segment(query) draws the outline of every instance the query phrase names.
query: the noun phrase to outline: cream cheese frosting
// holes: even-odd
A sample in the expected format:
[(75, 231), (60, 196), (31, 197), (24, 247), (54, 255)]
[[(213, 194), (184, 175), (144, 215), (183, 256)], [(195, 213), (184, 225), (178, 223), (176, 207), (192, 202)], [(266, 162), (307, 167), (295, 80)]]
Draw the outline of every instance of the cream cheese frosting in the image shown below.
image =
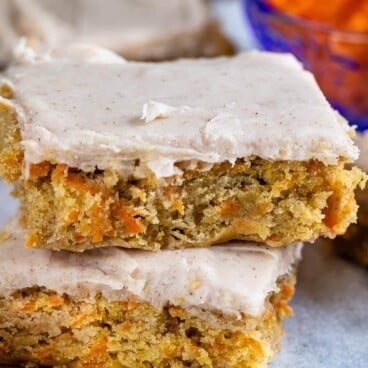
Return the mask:
[(13, 223), (9, 228), (9, 238), (0, 245), (0, 249), (3, 255), (0, 259), (0, 295), (6, 296), (19, 289), (35, 286), (41, 286), (58, 292), (80, 297), (90, 297), (100, 292), (109, 300), (123, 300), (128, 296), (150, 303), (159, 309), (168, 302), (187, 308), (203, 308), (207, 310), (219, 310), (224, 313), (239, 316), (243, 313), (254, 316), (259, 316), (264, 312), (265, 302), (270, 293), (277, 290), (277, 279), (291, 271), (294, 264), (300, 259), (302, 246), (298, 244), (280, 248), (269, 248), (242, 242), (234, 242), (228, 245), (209, 248), (174, 250), (167, 250), (159, 252), (150, 252), (112, 248), (99, 249), (81, 254), (66, 252), (56, 252), (40, 249), (27, 249), (23, 247), (24, 235), (22, 230)]
[(16, 97), (12, 102), (18, 112), (26, 165), (46, 161), (61, 163), (87, 171), (97, 168), (126, 172), (126, 168), (139, 162), (136, 172), (153, 173), (158, 177), (169, 177), (179, 172), (175, 164), (190, 161), (213, 164), (225, 161), (231, 162), (254, 155), (267, 160), (287, 160), (302, 161), (315, 159), (327, 164), (334, 164), (341, 159), (352, 162), (358, 157), (358, 150), (349, 136), (349, 126), (329, 105), (311, 74), (303, 69), (293, 56), (259, 52), (244, 53), (231, 58), (189, 60), (161, 63), (147, 63), (127, 62), (105, 50), (92, 46), (76, 46), (69, 48), (52, 50), (31, 59), (23, 58), (5, 74), (15, 86)]
[(196, 42), (189, 36), (205, 27), (209, 20), (208, 8), (203, 0), (91, 0), (0, 0), (0, 45), (3, 45), (3, 57), (8, 59), (17, 39), (24, 36), (29, 37), (32, 41), (42, 42), (52, 46), (62, 45), (72, 41), (94, 43), (127, 55), (141, 54), (140, 57), (159, 57), (161, 52), (164, 58), (169, 48), (175, 48), (179, 37), (187, 36), (184, 41), (189, 45)]

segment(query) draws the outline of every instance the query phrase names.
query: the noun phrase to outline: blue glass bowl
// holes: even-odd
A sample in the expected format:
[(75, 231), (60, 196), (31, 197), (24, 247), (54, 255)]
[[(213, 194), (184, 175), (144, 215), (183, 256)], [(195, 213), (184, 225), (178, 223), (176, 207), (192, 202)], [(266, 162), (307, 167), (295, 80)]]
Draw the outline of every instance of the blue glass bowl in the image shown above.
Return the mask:
[(253, 30), (254, 35), (261, 48), (269, 51), (284, 52), (289, 52), (295, 55), (315, 76), (321, 88), (331, 103), (352, 125), (356, 125), (360, 131), (368, 128), (368, 34), (353, 32), (339, 31), (329, 26), (289, 15), (274, 9), (266, 0), (244, 0), (244, 9)]

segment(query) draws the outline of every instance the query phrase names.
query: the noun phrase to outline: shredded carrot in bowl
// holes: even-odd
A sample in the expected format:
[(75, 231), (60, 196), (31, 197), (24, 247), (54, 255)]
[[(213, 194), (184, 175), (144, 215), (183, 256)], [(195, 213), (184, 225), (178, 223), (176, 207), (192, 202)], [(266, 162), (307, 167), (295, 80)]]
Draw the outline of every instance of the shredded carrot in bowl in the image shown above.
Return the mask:
[(313, 21), (330, 25), (337, 29), (347, 31), (368, 33), (368, 0), (335, 0), (331, 1), (311, 0), (269, 0), (270, 5), (274, 6), (278, 10), (291, 15), (307, 19)]

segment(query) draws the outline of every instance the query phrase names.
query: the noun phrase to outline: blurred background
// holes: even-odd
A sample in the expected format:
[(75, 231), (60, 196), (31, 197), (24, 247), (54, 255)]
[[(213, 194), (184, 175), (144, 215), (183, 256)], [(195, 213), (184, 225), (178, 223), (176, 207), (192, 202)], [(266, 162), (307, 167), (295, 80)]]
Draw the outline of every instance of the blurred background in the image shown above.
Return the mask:
[[(368, 0), (334, 0), (330, 1), (312, 0), (255, 0), (233, 1), (215, 1), (215, 7), (225, 19), (226, 30), (231, 33), (237, 44), (241, 49), (256, 48), (279, 52), (291, 52), (302, 62), (306, 68), (312, 71), (325, 94), (333, 106), (343, 114), (352, 125), (356, 125), (360, 131), (368, 128)], [(238, 27), (239, 20), (233, 22), (236, 14), (242, 14), (243, 20), (242, 28)], [(236, 12), (232, 8), (238, 7)], [(233, 10), (233, 15), (228, 14)]]
[[(345, 116), (350, 123), (363, 130), (368, 128), (368, 0), (173, 0), (61, 0), (0, 0), (0, 66), (8, 64), (15, 43), (23, 36), (32, 47), (38, 44), (63, 45), (72, 42), (93, 43), (112, 50), (131, 60), (158, 61), (183, 57), (210, 57), (230, 54), (237, 51), (255, 48), (271, 51), (293, 53), (314, 75), (331, 104)], [(209, 18), (209, 11), (214, 19)]]

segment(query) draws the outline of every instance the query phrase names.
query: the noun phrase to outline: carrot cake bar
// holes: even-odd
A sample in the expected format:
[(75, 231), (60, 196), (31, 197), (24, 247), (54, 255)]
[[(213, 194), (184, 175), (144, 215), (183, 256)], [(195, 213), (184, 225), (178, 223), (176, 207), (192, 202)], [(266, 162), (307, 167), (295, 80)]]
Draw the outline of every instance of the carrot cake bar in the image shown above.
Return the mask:
[(282, 319), (292, 313), (288, 303), (294, 292), (296, 264), (300, 257), (301, 245), (273, 249), (235, 242), (229, 245), (198, 249), (168, 250), (153, 252), (115, 248), (96, 249), (83, 254), (23, 248), (23, 231), (13, 224), (10, 230), (4, 233), (0, 248), (3, 255), (0, 259), (0, 364), (34, 363), (47, 366), (90, 367), (222, 367), (235, 368), (264, 367), (279, 349), (282, 335)]
[(280, 246), (299, 241), (312, 241), (321, 235), (331, 237), (344, 233), (348, 225), (356, 219), (357, 207), (353, 190), (364, 181), (364, 176), (359, 169), (344, 166), (357, 158), (358, 151), (349, 136), (350, 128), (328, 104), (312, 76), (290, 55), (263, 53), (246, 53), (230, 58), (186, 60), (156, 64), (152, 63), (127, 62), (108, 51), (88, 46), (74, 46), (67, 49), (59, 49), (37, 56), (30, 49), (18, 50), (19, 63), (8, 70), (2, 83), (3, 97), (0, 102), (0, 173), (8, 182), (17, 182), (17, 189), (23, 205), (25, 222), (28, 229), (27, 246), (78, 251), (110, 245), (142, 249), (175, 248), (208, 246), (234, 239), (262, 242), (272, 246)]
[[(335, 242), (338, 250), (341, 254), (359, 263), (364, 266), (368, 267), (368, 188), (363, 191), (357, 193), (358, 202), (359, 204), (358, 219), (358, 223), (352, 225), (344, 236), (336, 238)], [(360, 168), (366, 172), (368, 172), (368, 132), (358, 134), (356, 140), (357, 144), (361, 150), (361, 154), (357, 163)]]
[(217, 22), (211, 19), (207, 2), (203, 0), (103, 0), (0, 0), (0, 63), (8, 63), (13, 48), (20, 37), (27, 37), (32, 44), (45, 43), (51, 45), (64, 45), (68, 42), (73, 41), (92, 43), (111, 49), (130, 59), (139, 60), (158, 60), (182, 57), (213, 56), (223, 54), (231, 54), (234, 50), (231, 44), (222, 33)]

